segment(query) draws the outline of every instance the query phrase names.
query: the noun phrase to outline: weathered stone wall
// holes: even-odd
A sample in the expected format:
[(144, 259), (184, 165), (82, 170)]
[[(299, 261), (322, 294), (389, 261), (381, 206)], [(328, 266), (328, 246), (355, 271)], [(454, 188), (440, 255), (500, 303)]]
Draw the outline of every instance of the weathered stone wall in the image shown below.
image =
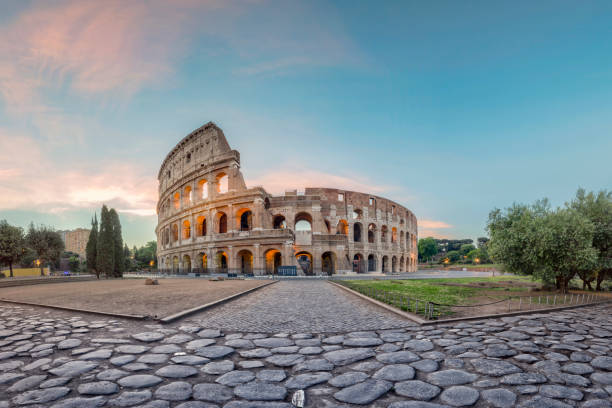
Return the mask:
[[(280, 196), (272, 196), (261, 187), (247, 188), (241, 173), (239, 152), (231, 149), (220, 128), (209, 122), (183, 139), (166, 157), (158, 175), (159, 182), (158, 223), (158, 268), (183, 273), (195, 269), (206, 271), (219, 268), (233, 272), (262, 274), (273, 273), (279, 265), (296, 265), (300, 274), (363, 272), (416, 272), (417, 248), (417, 222), (413, 212), (394, 202), (375, 195), (344, 190), (324, 188), (309, 188), (302, 192), (292, 191)], [(310, 222), (309, 230), (295, 229), (299, 220)]]

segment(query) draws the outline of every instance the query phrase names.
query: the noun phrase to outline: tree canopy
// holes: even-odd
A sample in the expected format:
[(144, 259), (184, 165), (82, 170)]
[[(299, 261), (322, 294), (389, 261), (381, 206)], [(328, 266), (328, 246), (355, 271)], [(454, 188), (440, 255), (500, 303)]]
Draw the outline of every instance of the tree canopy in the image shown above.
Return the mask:
[(0, 222), (0, 263), (4, 264), (8, 264), (10, 271), (10, 277), (13, 277), (13, 265), (19, 261), (26, 251), (24, 233), (22, 228), (9, 225), (5, 219)]
[(55, 231), (49, 227), (42, 225), (37, 227), (31, 222), (26, 238), (27, 244), (36, 254), (40, 262), (40, 274), (43, 275), (44, 268), (45, 264), (52, 262), (57, 262), (64, 250), (65, 245), (60, 235)]
[(438, 253), (438, 245), (435, 240), (435, 239), (431, 237), (427, 237), (419, 240), (418, 245), (418, 255), (421, 260), (429, 260)]

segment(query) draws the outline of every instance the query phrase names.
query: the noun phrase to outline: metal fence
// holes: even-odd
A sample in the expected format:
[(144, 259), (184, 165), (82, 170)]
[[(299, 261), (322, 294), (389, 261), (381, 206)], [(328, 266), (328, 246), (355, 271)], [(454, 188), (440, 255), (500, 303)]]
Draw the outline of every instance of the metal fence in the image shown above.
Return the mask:
[[(601, 294), (591, 293), (544, 295), (520, 296), (507, 296), (502, 299), (483, 304), (461, 305), (454, 305), (437, 303), (409, 296), (396, 291), (390, 291), (351, 283), (339, 280), (335, 280), (334, 282), (374, 299), (390, 305), (407, 312), (415, 314), (427, 320), (441, 320), (445, 318), (452, 318), (454, 313), (453, 308), (458, 308), (462, 309), (471, 308), (475, 310), (484, 306), (499, 305), (495, 310), (497, 314), (523, 311), (540, 310), (557, 307), (592, 304), (612, 301), (612, 297)], [(477, 312), (469, 315), (477, 316)]]

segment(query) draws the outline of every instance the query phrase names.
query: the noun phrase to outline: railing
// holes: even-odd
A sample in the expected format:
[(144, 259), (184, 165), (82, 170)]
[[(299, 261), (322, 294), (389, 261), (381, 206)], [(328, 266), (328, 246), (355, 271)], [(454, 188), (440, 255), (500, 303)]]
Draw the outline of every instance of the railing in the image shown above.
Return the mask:
[[(496, 314), (547, 309), (557, 307), (586, 305), (612, 301), (612, 297), (594, 293), (545, 295), (533, 296), (509, 296), (489, 303), (469, 305), (454, 305), (437, 303), (409, 296), (396, 291), (391, 291), (360, 285), (356, 285), (346, 281), (338, 280), (334, 276), (334, 282), (374, 299), (390, 305), (404, 311), (418, 315), (427, 320), (439, 320), (445, 317), (451, 317), (457, 311), (452, 308), (480, 308), (484, 306), (498, 305), (503, 306), (495, 311)], [(478, 316), (477, 312), (473, 316)]]

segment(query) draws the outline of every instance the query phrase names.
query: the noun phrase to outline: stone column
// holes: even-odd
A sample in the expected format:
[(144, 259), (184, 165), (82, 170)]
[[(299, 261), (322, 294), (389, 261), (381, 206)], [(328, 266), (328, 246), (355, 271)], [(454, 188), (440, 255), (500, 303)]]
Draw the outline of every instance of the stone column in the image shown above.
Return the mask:
[(253, 226), (252, 231), (258, 231), (263, 230), (263, 212), (265, 211), (264, 206), (264, 201), (260, 198), (256, 198), (254, 201)]
[(261, 251), (260, 244), (254, 244), (253, 261), (253, 270), (254, 274), (261, 275), (265, 274), (265, 260), (262, 256)]
[(228, 221), (228, 226), (227, 231), (228, 233), (232, 233), (236, 231), (236, 222), (233, 205), (229, 203), (228, 208), (228, 215), (227, 213)]

